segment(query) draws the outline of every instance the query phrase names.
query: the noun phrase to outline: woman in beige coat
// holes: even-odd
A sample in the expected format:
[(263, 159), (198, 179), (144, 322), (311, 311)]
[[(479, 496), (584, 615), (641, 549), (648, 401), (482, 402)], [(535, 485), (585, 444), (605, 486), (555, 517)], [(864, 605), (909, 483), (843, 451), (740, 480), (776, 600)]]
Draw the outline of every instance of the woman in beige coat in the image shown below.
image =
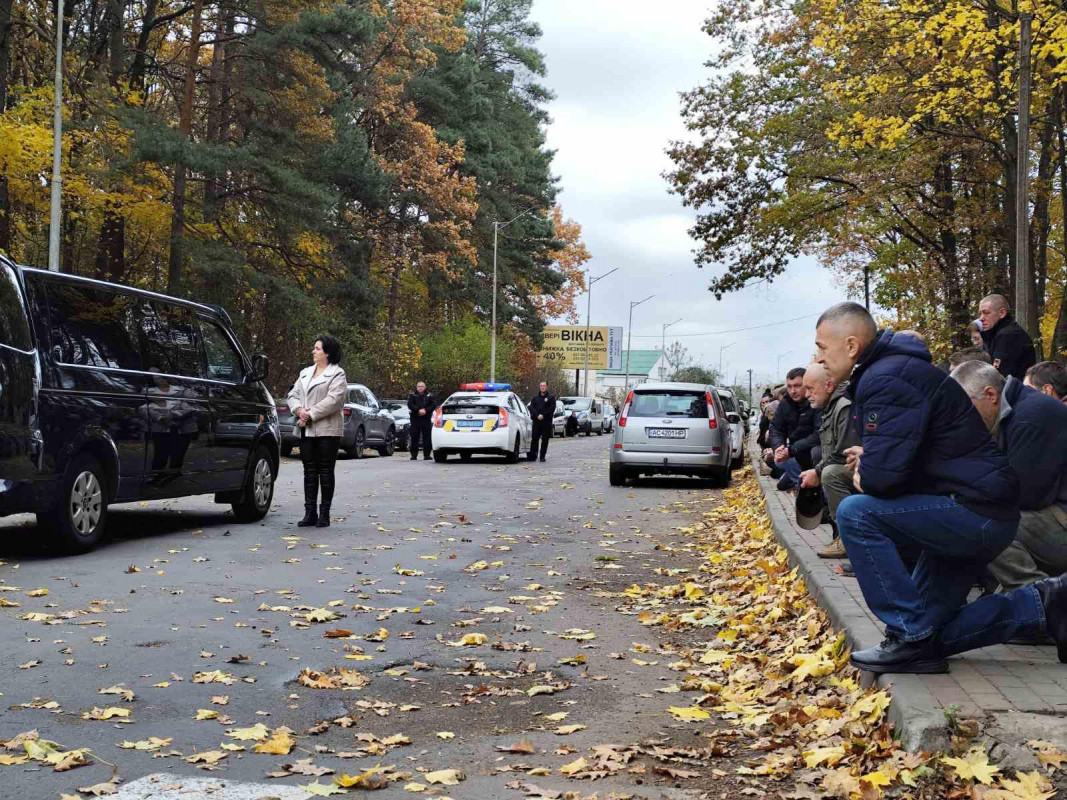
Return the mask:
[[(342, 433), (344, 404), (347, 392), (347, 377), (340, 366), (341, 350), (339, 342), (333, 336), (325, 335), (316, 339), (312, 352), (313, 364), (301, 371), (288, 396), (288, 403), (296, 419), (300, 434), (300, 451), (304, 469), (305, 517), (297, 523), (299, 527), (328, 527), (330, 523), (329, 515), (335, 486), (335, 465)], [(321, 483), (321, 504), (316, 511), (316, 504)]]

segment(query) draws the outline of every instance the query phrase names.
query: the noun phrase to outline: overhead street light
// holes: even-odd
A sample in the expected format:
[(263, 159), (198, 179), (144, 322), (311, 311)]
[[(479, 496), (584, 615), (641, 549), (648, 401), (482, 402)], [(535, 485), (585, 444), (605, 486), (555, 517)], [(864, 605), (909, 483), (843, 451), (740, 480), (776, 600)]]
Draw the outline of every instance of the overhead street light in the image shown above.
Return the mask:
[(585, 360), (582, 396), (588, 396), (589, 358), (589, 346), (591, 303), (591, 292), (593, 284), (618, 270), (620, 268), (615, 268), (597, 277), (589, 278), (587, 269), (586, 275), (587, 277), (587, 312), (586, 327), (585, 350)]
[(631, 343), (632, 331), (632, 316), (634, 308), (654, 298), (656, 295), (651, 295), (639, 301), (630, 301), (630, 306), (627, 333), (627, 353), (623, 397), (625, 398), (629, 390), (630, 364)]
[(719, 366), (719, 379), (722, 380), (723, 378), (723, 374), (722, 357), (724, 351), (738, 342), (735, 341), (720, 347)]
[(498, 275), (497, 265), (498, 243), (498, 232), (533, 210), (532, 206), (505, 223), (493, 222), (493, 273), (491, 331), (491, 351), (490, 382), (495, 382), (496, 343), (497, 335), (497, 326), (496, 322), (497, 312), (497, 297)]
[(662, 354), (661, 359), (663, 363), (660, 368), (660, 379), (661, 381), (665, 380), (666, 363), (665, 350), (665, 333), (668, 328), (681, 322), (683, 318), (680, 318), (671, 323), (666, 323), (662, 325), (661, 354)]

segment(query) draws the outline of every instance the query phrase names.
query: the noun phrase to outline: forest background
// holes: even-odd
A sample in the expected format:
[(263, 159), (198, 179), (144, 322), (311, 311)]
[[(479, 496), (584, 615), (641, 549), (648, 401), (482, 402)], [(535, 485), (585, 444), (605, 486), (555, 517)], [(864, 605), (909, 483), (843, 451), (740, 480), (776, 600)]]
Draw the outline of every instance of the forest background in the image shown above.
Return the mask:
[[(499, 232), (498, 377), (529, 393), (543, 372), (534, 366), (544, 322), (558, 318), (576, 321), (575, 298), (585, 287), (582, 265), (589, 259), (578, 224), (563, 217), (545, 138), (549, 92), (539, 82), (546, 72), (526, 0), (65, 0), (63, 17), (64, 91), (62, 270), (219, 304), (227, 309), (246, 348), (271, 357), (271, 388), (283, 390), (307, 362), (316, 336), (329, 331), (342, 340), (348, 377), (369, 384), (381, 397), (406, 393), (417, 376), (445, 393), (462, 381), (488, 379), (494, 223), (514, 222)], [(51, 0), (0, 0), (0, 250), (30, 267), (47, 265), (56, 4)]]

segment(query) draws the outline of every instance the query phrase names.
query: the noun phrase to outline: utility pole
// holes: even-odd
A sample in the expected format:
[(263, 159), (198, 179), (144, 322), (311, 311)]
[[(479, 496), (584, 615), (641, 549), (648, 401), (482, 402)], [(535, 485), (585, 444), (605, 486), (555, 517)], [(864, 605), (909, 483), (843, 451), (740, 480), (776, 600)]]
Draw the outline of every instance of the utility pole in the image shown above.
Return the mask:
[(869, 264), (864, 264), (864, 285), (865, 307), (869, 312), (870, 309), (870, 268)]
[(723, 374), (723, 352), (730, 347), (738, 342), (734, 341), (727, 345), (720, 347), (719, 365), (719, 369), (718, 376), (720, 381), (723, 381), (725, 376)]
[(750, 367), (747, 371), (748, 375), (748, 398), (750, 406), (754, 402), (752, 381), (753, 375), (753, 371)]
[(491, 351), (490, 382), (495, 382), (496, 345), (497, 333), (497, 298), (498, 274), (497, 265), (498, 243), (498, 234), (500, 230), (508, 226), (532, 210), (530, 207), (506, 223), (493, 222), (493, 272), (491, 326)]
[(1032, 267), (1029, 257), (1029, 152), (1031, 73), (1031, 14), (1023, 13), (1019, 15), (1020, 25), (1019, 70), (1019, 98), (1017, 144), (1016, 229), (1015, 246), (1016, 258), (1015, 312), (1018, 323), (1032, 337), (1036, 338), (1037, 331), (1036, 308)]
[(631, 339), (632, 337), (632, 319), (633, 309), (653, 298), (656, 295), (651, 295), (640, 301), (630, 301), (629, 316), (627, 330), (627, 350), (623, 396), (624, 403), (629, 390), (630, 366)]
[(53, 166), (52, 173), (48, 267), (50, 271), (58, 272), (60, 268), (60, 249), (62, 184), (61, 169), (62, 147), (63, 39), (64, 0), (57, 0), (55, 23), (56, 27), (54, 95), (53, 142)]
[[(618, 270), (618, 268), (614, 268), (608, 272), (594, 278), (590, 279), (588, 270), (586, 271), (587, 283), (587, 310), (586, 329), (585, 350), (584, 381), (583, 390), (580, 396), (588, 396), (589, 360), (590, 362), (589, 348), (591, 305), (591, 292), (593, 284)], [(578, 394), (577, 381), (575, 393)]]

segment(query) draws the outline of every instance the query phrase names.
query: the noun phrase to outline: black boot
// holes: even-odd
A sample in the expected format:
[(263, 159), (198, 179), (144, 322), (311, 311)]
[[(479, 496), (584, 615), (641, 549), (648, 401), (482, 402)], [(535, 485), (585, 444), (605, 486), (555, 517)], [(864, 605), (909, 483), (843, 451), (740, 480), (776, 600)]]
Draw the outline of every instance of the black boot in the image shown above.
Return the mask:
[(330, 505), (326, 504), (320, 504), (318, 519), (315, 526), (319, 528), (330, 527)]
[(948, 672), (948, 663), (940, 654), (935, 635), (920, 641), (908, 642), (893, 636), (888, 636), (879, 646), (852, 653), (851, 658), (852, 664), (860, 669), (877, 674), (892, 673), (935, 674)]
[(1047, 633), (1056, 644), (1060, 663), (1067, 663), (1067, 576), (1059, 576), (1042, 580), (1033, 584), (1037, 591), (1044, 608)]
[(304, 518), (297, 523), (298, 527), (310, 527), (315, 526), (318, 520), (315, 503), (305, 503), (305, 513)]

